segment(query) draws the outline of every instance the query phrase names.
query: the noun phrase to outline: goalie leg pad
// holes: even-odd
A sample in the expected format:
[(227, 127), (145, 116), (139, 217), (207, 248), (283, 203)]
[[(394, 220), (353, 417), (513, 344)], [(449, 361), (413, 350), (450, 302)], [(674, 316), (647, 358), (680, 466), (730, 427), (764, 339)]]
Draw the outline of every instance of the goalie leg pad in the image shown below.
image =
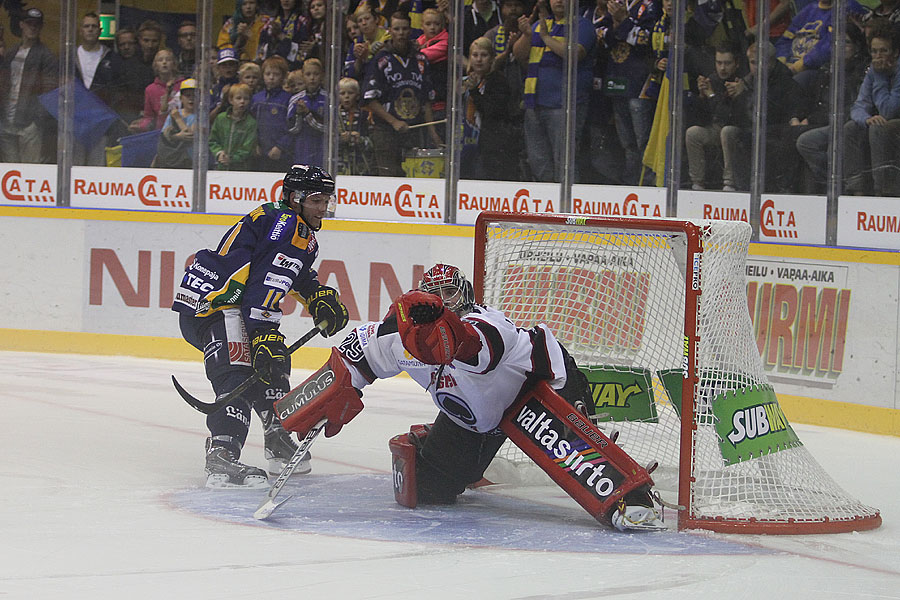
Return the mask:
[(392, 473), (394, 496), (397, 503), (408, 508), (416, 508), (417, 502), (416, 460), (418, 452), (417, 444), (414, 444), (411, 438), (415, 435), (411, 432), (394, 436), (389, 442), (389, 446), (392, 456)]
[(275, 403), (276, 414), (286, 430), (304, 435), (323, 418), (327, 420), (325, 427), (325, 437), (335, 436), (344, 425), (354, 418), (364, 407), (360, 399), (362, 394), (353, 387), (350, 374), (343, 362), (336, 348), (332, 348), (331, 356), (325, 365)]
[(522, 451), (536, 462), (559, 486), (597, 520), (607, 525), (611, 525), (610, 518), (620, 499), (624, 499), (629, 492), (643, 486), (652, 486), (653, 482), (648, 472), (554, 391), (544, 380), (530, 389), (524, 390), (506, 412), (501, 422), (500, 428)]

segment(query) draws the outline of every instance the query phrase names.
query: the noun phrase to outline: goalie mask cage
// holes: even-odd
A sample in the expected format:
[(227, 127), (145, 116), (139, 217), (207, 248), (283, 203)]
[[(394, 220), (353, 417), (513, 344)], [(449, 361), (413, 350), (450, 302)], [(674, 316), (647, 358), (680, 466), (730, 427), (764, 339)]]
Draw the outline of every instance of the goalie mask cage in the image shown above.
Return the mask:
[[(678, 493), (678, 529), (699, 528), (723, 532), (789, 534), (839, 532), (877, 528), (882, 521), (878, 511), (851, 498), (827, 474), (797, 438), (783, 414), (765, 374), (753, 333), (746, 292), (745, 265), (752, 228), (741, 222), (496, 213), (486, 212), (477, 217), (474, 284), (478, 301), (500, 309), (521, 328), (545, 322), (588, 375), (594, 401), (592, 420), (609, 435), (618, 430), (618, 443), (640, 464), (660, 463), (653, 475), (659, 489)], [(531, 461), (508, 442), (497, 456), (523, 464)]]

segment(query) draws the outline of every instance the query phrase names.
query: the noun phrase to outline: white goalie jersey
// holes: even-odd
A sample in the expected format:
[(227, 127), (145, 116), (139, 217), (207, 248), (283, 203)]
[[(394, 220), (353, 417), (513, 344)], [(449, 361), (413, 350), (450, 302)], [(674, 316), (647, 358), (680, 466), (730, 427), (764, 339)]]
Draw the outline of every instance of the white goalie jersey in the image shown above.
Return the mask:
[(425, 364), (413, 357), (403, 346), (394, 314), (389, 314), (382, 322), (370, 322), (356, 328), (343, 340), (338, 349), (352, 377), (353, 386), (359, 390), (376, 380), (392, 377), (404, 371), (429, 392), (438, 408), (460, 426), (479, 433), (486, 433), (497, 428), (506, 409), (513, 403), (527, 379), (546, 380), (555, 389), (561, 389), (567, 381), (563, 351), (550, 330), (543, 323), (527, 330), (517, 327), (499, 310), (476, 304), (472, 310), (461, 319), (473, 325), (482, 342), (481, 350), (468, 362), (457, 360), (446, 366)]

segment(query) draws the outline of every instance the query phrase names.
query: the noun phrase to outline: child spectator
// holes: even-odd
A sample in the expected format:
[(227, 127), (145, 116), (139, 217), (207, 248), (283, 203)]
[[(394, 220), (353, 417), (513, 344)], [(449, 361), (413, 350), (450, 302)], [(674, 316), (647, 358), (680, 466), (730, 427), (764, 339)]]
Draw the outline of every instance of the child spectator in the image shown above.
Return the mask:
[(259, 144), (258, 167), (260, 171), (279, 172), (285, 171), (289, 164), (292, 139), (287, 132), (287, 114), (291, 96), (283, 87), (288, 68), (288, 62), (280, 56), (271, 56), (264, 61), (262, 67), (264, 89), (252, 96), (251, 113), (256, 120)]
[(211, 91), (210, 105), (210, 122), (213, 122), (218, 114), (228, 108), (228, 90), (232, 84), (239, 82), (237, 76), (239, 63), (234, 48), (225, 48), (218, 51), (218, 58), (214, 69), (217, 79)]
[(369, 136), (369, 126), (368, 113), (361, 110), (359, 106), (360, 94), (360, 85), (355, 79), (346, 77), (340, 80), (338, 87), (340, 114), (340, 123), (339, 152), (337, 173), (344, 175), (368, 175), (372, 174), (371, 166), (374, 162), (372, 141)]
[(445, 118), (447, 88), (448, 46), (448, 34), (443, 14), (435, 9), (429, 8), (422, 13), (422, 25), (423, 33), (417, 40), (420, 51), (428, 59), (435, 96), (432, 106), (434, 119), (439, 120)]
[(248, 113), (251, 99), (250, 89), (245, 84), (237, 83), (230, 86), (228, 94), (229, 108), (217, 116), (211, 128), (209, 139), (210, 153), (214, 156), (217, 170), (249, 170), (249, 162), (257, 143), (257, 131), (256, 120)]
[(345, 75), (361, 81), (365, 73), (366, 66), (378, 52), (384, 48), (385, 44), (390, 38), (390, 33), (386, 30), (379, 26), (377, 18), (368, 4), (362, 2), (355, 12), (360, 35), (351, 46), (348, 55), (345, 60), (344, 69)]
[(238, 81), (248, 86), (253, 94), (257, 93), (261, 88), (261, 82), (262, 74), (260, 66), (252, 62), (248, 62), (241, 65), (238, 70)]
[(262, 61), (273, 56), (280, 56), (288, 62), (290, 68), (299, 68), (302, 62), (299, 50), (299, 44), (308, 38), (308, 23), (306, 18), (300, 14), (300, 0), (281, 0), (275, 15), (261, 32), (257, 60)]
[(195, 97), (197, 85), (196, 80), (191, 78), (180, 82), (180, 109), (173, 106), (170, 110), (163, 126), (158, 144), (157, 155), (153, 166), (159, 168), (192, 168), (193, 164), (192, 154), (194, 134), (196, 130)]
[(303, 67), (303, 88), (291, 98), (288, 113), (288, 123), (292, 125), (290, 133), (295, 134), (295, 139), (293, 164), (323, 165), (323, 145), (325, 112), (327, 104), (327, 95), (322, 89), (324, 69), (320, 60), (312, 58), (305, 61)]
[(168, 114), (169, 102), (174, 96), (182, 80), (178, 75), (174, 53), (169, 49), (162, 49), (157, 52), (153, 62), (153, 68), (156, 76), (153, 82), (146, 87), (144, 106), (142, 117), (132, 122), (128, 127), (133, 134), (162, 128)]
[(298, 93), (303, 87), (303, 78), (302, 69), (291, 70), (287, 75), (284, 84), (284, 89), (292, 96)]
[(241, 61), (251, 61), (257, 57), (261, 31), (268, 23), (270, 17), (258, 14), (258, 0), (236, 0), (236, 6), (235, 13), (223, 25), (218, 35), (216, 46), (220, 50), (224, 48), (233, 48), (236, 54), (236, 58)]

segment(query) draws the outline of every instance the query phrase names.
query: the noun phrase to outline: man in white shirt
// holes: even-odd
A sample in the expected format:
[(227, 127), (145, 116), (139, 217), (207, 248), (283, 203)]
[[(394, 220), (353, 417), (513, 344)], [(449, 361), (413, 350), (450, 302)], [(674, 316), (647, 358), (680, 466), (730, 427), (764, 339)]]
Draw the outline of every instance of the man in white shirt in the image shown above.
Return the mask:
[[(112, 109), (117, 110), (121, 101), (125, 83), (124, 74), (124, 64), (120, 56), (100, 43), (100, 18), (95, 12), (88, 12), (83, 17), (80, 29), (82, 40), (76, 51), (76, 74), (86, 88), (96, 95)], [(102, 139), (89, 147), (85, 147), (76, 140), (73, 151), (73, 164), (99, 166), (105, 165), (105, 152), (106, 140)]]

